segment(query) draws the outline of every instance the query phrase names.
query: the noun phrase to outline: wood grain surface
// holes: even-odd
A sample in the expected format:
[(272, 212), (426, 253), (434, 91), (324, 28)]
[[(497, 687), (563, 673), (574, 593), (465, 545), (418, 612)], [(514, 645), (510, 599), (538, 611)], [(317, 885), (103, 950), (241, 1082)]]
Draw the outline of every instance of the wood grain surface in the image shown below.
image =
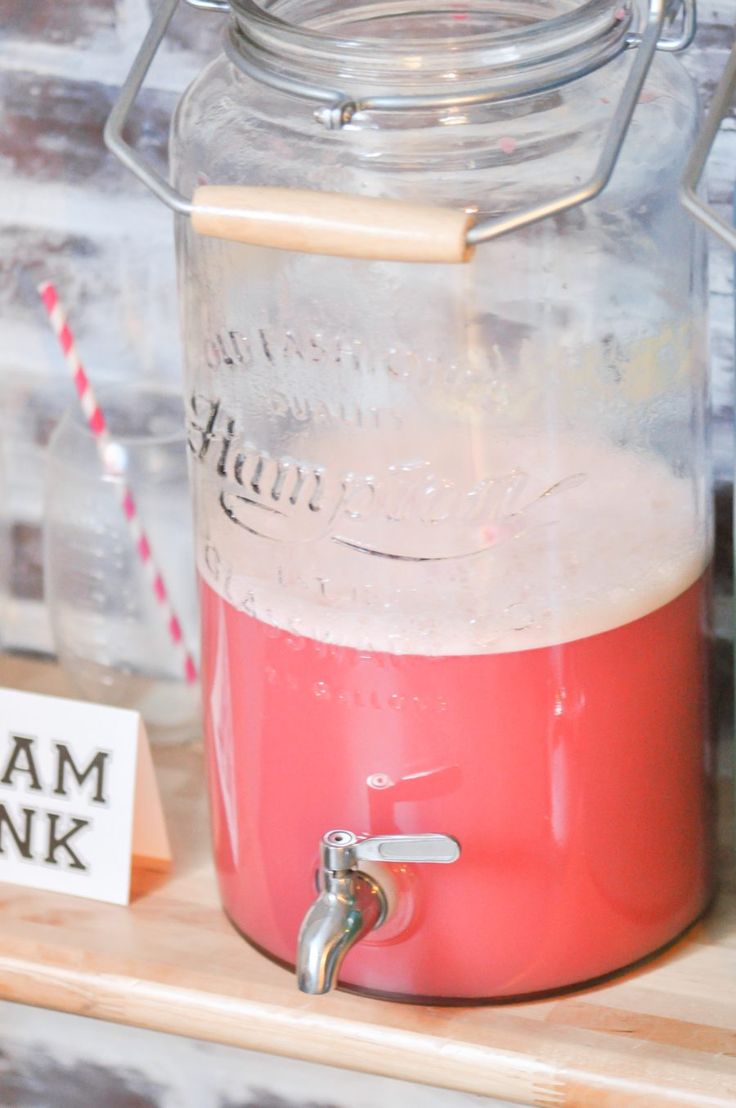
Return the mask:
[[(736, 886), (731, 853), (724, 849), (722, 890), (713, 910), (683, 940), (649, 965), (604, 985), (552, 1000), (485, 1008), (437, 1008), (400, 1005), (339, 993), (311, 998), (297, 992), (292, 975), (253, 951), (235, 934), (220, 911), (208, 843), (201, 749), (190, 747), (157, 750), (155, 756), (172, 838), (174, 869), (170, 875), (137, 873), (132, 904), (127, 909), (0, 884), (0, 996), (5, 999), (508, 1100), (535, 1106), (674, 1106), (733, 1108), (736, 1103)], [(1, 658), (0, 684), (63, 695), (70, 690), (57, 666), (11, 658)]]
[(192, 225), (201, 234), (259, 246), (344, 257), (415, 262), (461, 263), (469, 260), (473, 252), (465, 240), (472, 218), (466, 211), (361, 196), (285, 188), (244, 186), (210, 186), (198, 186), (193, 195)]

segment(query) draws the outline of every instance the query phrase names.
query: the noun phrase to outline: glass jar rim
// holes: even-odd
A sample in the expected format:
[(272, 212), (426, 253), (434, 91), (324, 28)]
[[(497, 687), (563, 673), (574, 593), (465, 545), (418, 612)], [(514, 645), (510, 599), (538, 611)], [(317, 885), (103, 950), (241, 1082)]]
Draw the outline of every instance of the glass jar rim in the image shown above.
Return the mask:
[[(386, 35), (333, 35), (319, 27), (320, 19), (312, 26), (282, 18), (278, 13), (278, 8), (287, 4), (290, 0), (230, 0), (231, 9), (236, 19), (278, 30), (294, 39), (316, 44), (332, 44), (344, 49), (357, 48), (364, 44), (374, 50), (378, 43), (384, 49), (402, 52), (408, 49), (432, 49), (455, 50), (469, 44), (506, 46), (518, 43), (519, 38), (557, 39), (564, 31), (578, 37), (581, 27), (587, 26), (589, 36), (604, 27), (624, 22), (632, 18), (632, 0), (585, 0), (547, 18), (526, 21), (525, 27), (479, 32), (470, 35), (452, 36), (443, 35), (414, 37), (402, 34), (400, 42), (395, 43)], [(400, 1), (385, 10), (387, 16), (402, 14), (402, 9), (410, 9), (411, 0)], [(358, 14), (365, 9), (352, 9), (343, 7), (342, 12)], [(523, 3), (518, 0), (510, 9), (522, 10)]]
[[(428, 34), (417, 38), (403, 32), (399, 35), (338, 36), (327, 31), (328, 17), (315, 18), (306, 13), (301, 23), (289, 21), (290, 0), (231, 0), (233, 19), (228, 46), (229, 57), (251, 76), (291, 92), (328, 100), (336, 79), (371, 88), (416, 87), (458, 91), (488, 87), (491, 99), (508, 99), (561, 85), (604, 64), (626, 48), (634, 0), (587, 0), (572, 7), (563, 0), (562, 10), (548, 18), (532, 19), (528, 2), (516, 0), (503, 9), (503, 19), (517, 16), (521, 26), (449, 36)], [(414, 0), (398, 0), (380, 5), (380, 13), (388, 18), (419, 14)], [(333, 3), (343, 22), (367, 16), (371, 6), (350, 7)], [(471, 0), (462, 9), (489, 15), (500, 13), (496, 0), (488, 0), (475, 10)], [(306, 83), (309, 78), (322, 78), (322, 89)], [(448, 11), (454, 19), (462, 10), (448, 3)]]

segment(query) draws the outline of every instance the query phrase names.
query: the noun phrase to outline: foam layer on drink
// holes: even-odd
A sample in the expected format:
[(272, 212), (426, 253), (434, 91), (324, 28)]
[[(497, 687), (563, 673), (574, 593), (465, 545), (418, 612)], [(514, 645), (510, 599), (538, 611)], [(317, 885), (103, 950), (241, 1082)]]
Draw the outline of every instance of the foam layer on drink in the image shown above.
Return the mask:
[[(466, 444), (464, 457), (457, 458), (457, 439), (445, 446), (439, 434), (409, 449), (381, 434), (381, 449), (365, 435), (352, 443), (290, 443), (290, 454), (275, 459), (262, 454), (224, 477), (196, 471), (200, 571), (207, 583), (234, 607), (282, 629), (320, 641), (368, 650), (433, 655), (493, 653), (537, 648), (594, 635), (643, 617), (683, 593), (703, 572), (708, 560), (707, 508), (703, 487), (689, 478), (675, 476), (664, 460), (583, 438), (555, 441), (529, 437)], [(375, 458), (395, 459), (378, 466)]]

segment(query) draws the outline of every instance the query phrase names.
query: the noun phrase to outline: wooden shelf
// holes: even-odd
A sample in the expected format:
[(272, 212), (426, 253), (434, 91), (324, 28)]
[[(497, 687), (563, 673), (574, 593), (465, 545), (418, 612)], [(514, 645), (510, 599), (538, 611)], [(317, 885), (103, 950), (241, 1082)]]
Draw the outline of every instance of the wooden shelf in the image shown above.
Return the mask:
[[(177, 748), (155, 752), (172, 840), (176, 866), (171, 875), (137, 874), (132, 905), (126, 909), (0, 884), (0, 995), (5, 999), (423, 1083), (535, 1105), (732, 1107), (736, 1102), (736, 892), (732, 860), (725, 863), (722, 891), (714, 910), (683, 940), (655, 962), (612, 983), (559, 999), (491, 1008), (439, 1008), (404, 1006), (337, 993), (312, 999), (298, 993), (291, 974), (254, 952), (236, 935), (220, 912), (210, 856), (200, 748)], [(0, 684), (69, 696), (71, 692), (56, 666), (7, 657), (0, 659)]]

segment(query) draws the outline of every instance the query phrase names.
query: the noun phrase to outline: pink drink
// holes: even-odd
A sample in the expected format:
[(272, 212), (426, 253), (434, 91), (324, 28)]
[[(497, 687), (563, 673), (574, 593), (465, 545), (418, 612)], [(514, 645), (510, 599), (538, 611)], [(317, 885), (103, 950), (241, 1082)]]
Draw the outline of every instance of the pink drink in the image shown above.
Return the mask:
[(453, 866), (395, 866), (395, 913), (384, 926), (348, 954), (341, 982), (381, 993), (433, 998), (489, 998), (528, 994), (580, 982), (627, 965), (671, 940), (702, 911), (709, 893), (708, 800), (705, 758), (705, 669), (702, 638), (704, 581), (690, 575), (665, 603), (640, 597), (641, 615), (616, 625), (608, 615), (601, 631), (553, 644), (444, 656), (356, 649), (290, 633), (239, 611), (202, 580), (203, 672), (215, 856), (225, 908), (235, 925), (254, 943), (285, 963), (294, 963), (299, 926), (313, 896), (320, 837), (332, 827), (368, 834), (442, 832), (458, 838), (463, 856)]

